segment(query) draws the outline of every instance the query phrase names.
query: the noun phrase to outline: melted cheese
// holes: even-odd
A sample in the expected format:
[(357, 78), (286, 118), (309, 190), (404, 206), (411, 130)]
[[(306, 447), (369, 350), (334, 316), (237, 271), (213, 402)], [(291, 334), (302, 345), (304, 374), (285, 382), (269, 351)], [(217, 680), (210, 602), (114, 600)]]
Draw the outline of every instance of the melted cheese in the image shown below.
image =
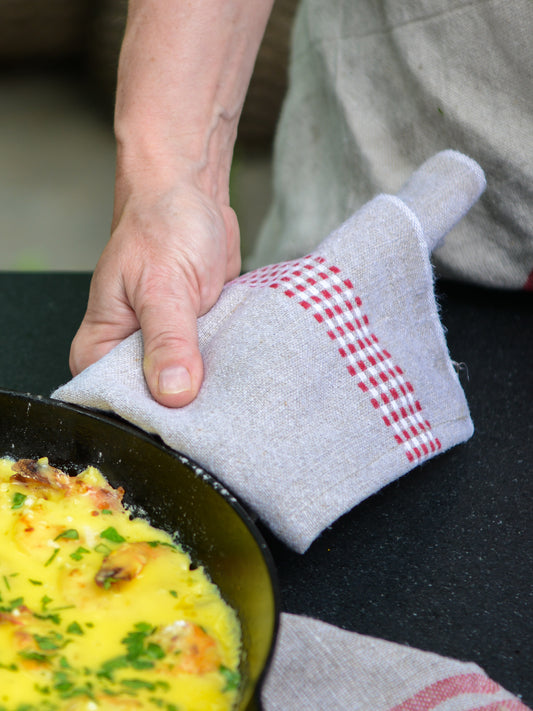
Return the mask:
[(150, 526), (145, 520), (131, 517), (121, 504), (121, 492), (111, 489), (100, 472), (91, 467), (76, 477), (68, 477), (41, 460), (13, 467), (13, 460), (0, 460), (0, 711), (113, 711), (138, 708), (171, 711), (226, 711), (234, 707), (239, 685), (240, 633), (236, 613), (226, 604), (202, 568), (191, 569), (190, 560), (169, 535)]

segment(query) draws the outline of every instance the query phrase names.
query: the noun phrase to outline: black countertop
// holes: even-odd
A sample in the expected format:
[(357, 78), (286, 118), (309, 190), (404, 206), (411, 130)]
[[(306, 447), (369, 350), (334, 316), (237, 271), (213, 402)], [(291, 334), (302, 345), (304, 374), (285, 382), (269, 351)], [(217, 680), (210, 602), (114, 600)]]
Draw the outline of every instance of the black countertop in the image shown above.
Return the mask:
[[(479, 664), (496, 681), (533, 707), (533, 527), (531, 517), (533, 488), (533, 293), (507, 293), (445, 283), (437, 286), (451, 357), (460, 364), (460, 377), (470, 405), (476, 430), (472, 440), (424, 464), (353, 509), (325, 532), (303, 556), (292, 552), (262, 528), (279, 570), (283, 610), (314, 616), (345, 628)], [(90, 278), (88, 274), (27, 274), (0, 273), (1, 316), (0, 387), (45, 396), (69, 378), (68, 355), (71, 340), (84, 313)]]

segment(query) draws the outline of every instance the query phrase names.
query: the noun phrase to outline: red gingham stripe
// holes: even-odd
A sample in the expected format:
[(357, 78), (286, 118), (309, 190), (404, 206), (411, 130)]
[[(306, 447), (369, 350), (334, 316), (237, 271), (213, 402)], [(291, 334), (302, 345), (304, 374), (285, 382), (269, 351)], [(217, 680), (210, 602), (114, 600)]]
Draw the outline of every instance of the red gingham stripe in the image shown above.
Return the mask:
[(318, 323), (322, 324), (329, 339), (346, 365), (347, 370), (392, 434), (410, 462), (419, 461), (442, 448), (440, 441), (433, 435), (430, 424), (424, 416), (422, 407), (414, 392), (414, 388), (387, 349), (383, 347), (371, 327), (369, 319), (362, 309), (362, 300), (356, 293), (350, 280), (344, 277), (338, 267), (326, 264), (326, 259), (311, 254), (303, 259), (264, 267), (240, 277), (238, 281), (253, 287), (267, 287), (281, 290), (287, 297), (295, 299)]
[[(459, 696), (474, 694), (478, 695), (483, 694), (491, 695), (503, 691), (501, 687), (485, 675), (478, 673), (468, 673), (454, 676), (435, 682), (422, 690), (409, 699), (394, 707), (389, 711), (430, 711), (446, 701)], [(507, 699), (499, 702), (492, 701), (487, 705), (479, 706), (471, 711), (529, 711), (518, 699)]]

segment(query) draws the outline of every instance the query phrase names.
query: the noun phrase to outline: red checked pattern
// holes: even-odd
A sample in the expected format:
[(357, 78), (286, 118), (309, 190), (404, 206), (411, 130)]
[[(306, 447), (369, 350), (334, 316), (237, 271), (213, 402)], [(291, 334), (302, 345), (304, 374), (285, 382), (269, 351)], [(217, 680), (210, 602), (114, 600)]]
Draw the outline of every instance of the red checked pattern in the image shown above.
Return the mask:
[(381, 345), (376, 335), (372, 331), (367, 315), (362, 311), (362, 301), (355, 293), (353, 285), (349, 279), (344, 279), (338, 267), (326, 264), (326, 260), (320, 256), (311, 255), (299, 260), (264, 267), (240, 277), (239, 282), (254, 287), (266, 287), (282, 290), (287, 297), (293, 298), (320, 323), (324, 325), (327, 335), (343, 360), (349, 373), (370, 402), (405, 453), (410, 462), (418, 461), (441, 449), (441, 443), (432, 433), (430, 424), (424, 416), (420, 403), (415, 396), (413, 386), (406, 378), (402, 369), (393, 362), (391, 354)]

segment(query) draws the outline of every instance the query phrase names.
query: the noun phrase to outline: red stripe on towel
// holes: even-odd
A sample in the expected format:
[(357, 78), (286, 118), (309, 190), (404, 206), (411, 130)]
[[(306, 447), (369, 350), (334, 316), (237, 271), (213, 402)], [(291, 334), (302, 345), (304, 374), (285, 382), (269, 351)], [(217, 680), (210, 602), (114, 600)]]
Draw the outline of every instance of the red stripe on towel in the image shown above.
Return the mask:
[[(481, 673), (469, 673), (453, 676), (436, 682), (426, 687), (409, 699), (394, 707), (389, 711), (429, 711), (448, 700), (459, 696), (473, 694), (493, 694), (502, 691), (502, 687)], [(528, 708), (515, 699), (508, 699), (500, 702), (492, 702), (487, 706), (478, 707), (471, 711), (494, 711), (498, 709), (509, 711), (522, 711)]]
[(409, 462), (414, 463), (441, 449), (441, 443), (431, 430), (431, 425), (423, 415), (422, 407), (414, 392), (414, 388), (399, 365), (395, 363), (388, 349), (382, 347), (378, 337), (372, 330), (369, 317), (362, 310), (363, 303), (359, 295), (355, 295), (353, 283), (342, 275), (341, 271), (336, 265), (328, 265), (323, 257), (311, 255), (303, 259), (264, 267), (242, 276), (237, 281), (253, 287), (267, 287), (280, 290), (286, 296), (297, 301), (319, 324), (324, 325), (328, 339), (336, 348), (348, 372), (365, 395), (385, 426), (389, 428), (397, 444), (402, 447)]
[(522, 288), (527, 291), (533, 291), (533, 270), (532, 270), (529, 275)]

